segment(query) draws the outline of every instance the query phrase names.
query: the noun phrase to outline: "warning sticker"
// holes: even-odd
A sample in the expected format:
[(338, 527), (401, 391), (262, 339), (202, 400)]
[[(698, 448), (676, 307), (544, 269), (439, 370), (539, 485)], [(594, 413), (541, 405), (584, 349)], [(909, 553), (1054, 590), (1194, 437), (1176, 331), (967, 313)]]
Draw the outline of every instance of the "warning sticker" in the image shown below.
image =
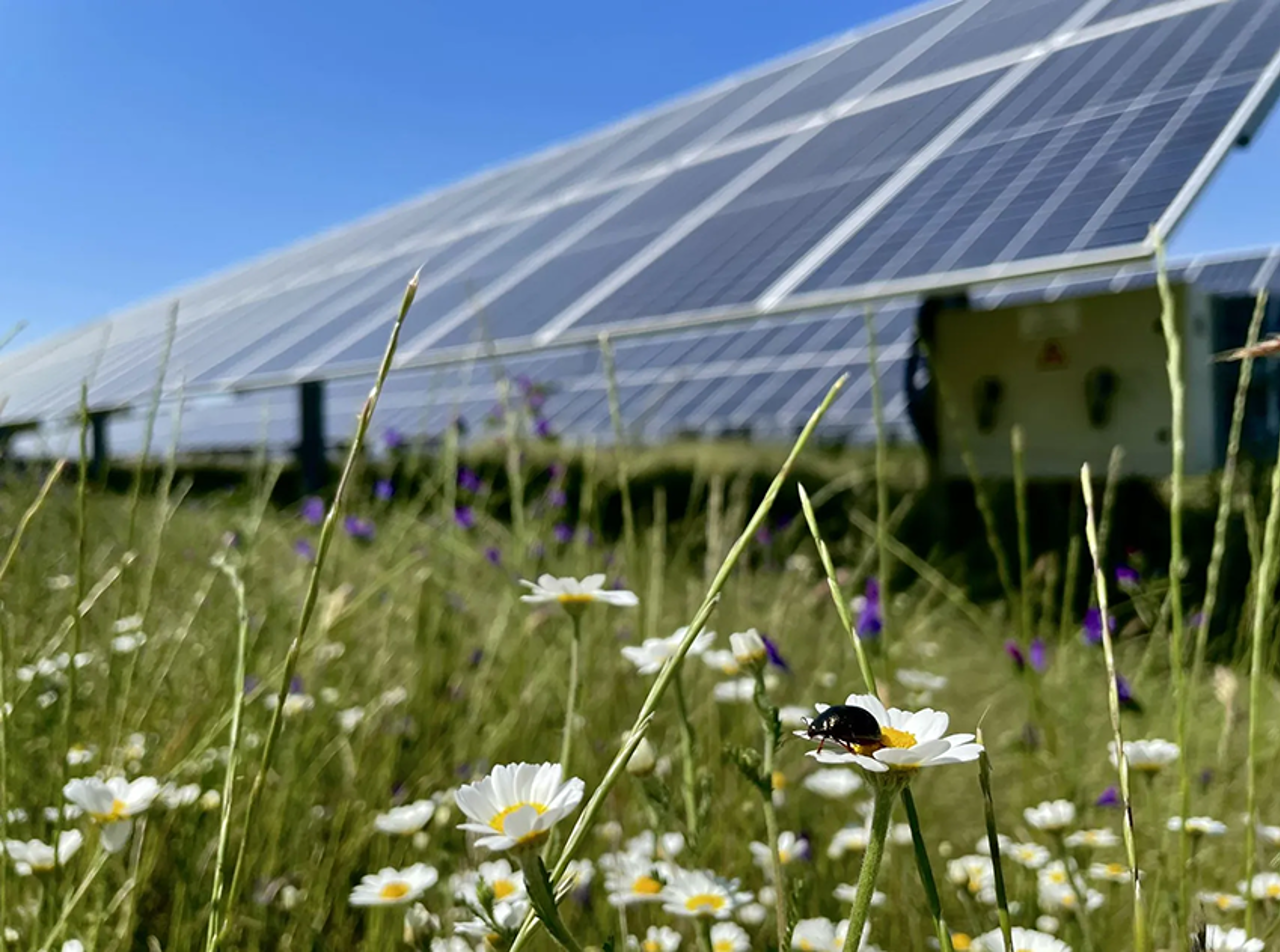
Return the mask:
[(1048, 339), (1039, 347), (1036, 361), (1038, 371), (1052, 371), (1066, 369), (1068, 362), (1067, 355), (1060, 341), (1053, 339)]

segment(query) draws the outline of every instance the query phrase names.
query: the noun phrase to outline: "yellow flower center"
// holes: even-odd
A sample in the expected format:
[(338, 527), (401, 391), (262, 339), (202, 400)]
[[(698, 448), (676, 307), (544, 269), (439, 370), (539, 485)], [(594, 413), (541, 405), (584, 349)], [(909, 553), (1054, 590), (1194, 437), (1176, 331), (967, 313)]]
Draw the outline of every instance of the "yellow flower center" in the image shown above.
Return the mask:
[(661, 891), (662, 885), (659, 881), (649, 876), (641, 876), (634, 881), (632, 885), (632, 892), (643, 895), (656, 895)]
[(787, 785), (787, 780), (785, 774), (781, 771), (774, 771), (771, 775), (771, 786), (773, 790), (779, 790), (784, 789)]
[(1266, 896), (1269, 898), (1275, 898), (1280, 897), (1280, 884), (1268, 884), (1265, 889)]
[(685, 907), (689, 912), (698, 913), (705, 911), (716, 913), (725, 906), (726, 900), (722, 895), (704, 893), (692, 896), (685, 901)]
[(1061, 884), (1066, 882), (1066, 875), (1064, 871), (1059, 870), (1055, 870), (1048, 873), (1048, 877), (1051, 882), (1055, 884)]
[(643, 942), (642, 949), (643, 947), (643, 952), (661, 952), (660, 944), (656, 940), (648, 939)]
[(394, 881), (386, 884), (382, 887), (379, 893), (379, 897), (386, 901), (393, 902), (404, 898), (410, 891), (410, 887), (405, 883), (401, 881)]
[(803, 952), (815, 952), (815, 947), (811, 941), (807, 939), (801, 939), (799, 943), (799, 949)]
[(731, 952), (734, 948), (734, 944), (732, 940), (722, 940), (713, 944), (713, 952)]
[(113, 799), (110, 811), (105, 813), (92, 813), (91, 816), (95, 821), (102, 823), (116, 822), (127, 818), (129, 814), (127, 804), (118, 798)]
[(556, 597), (561, 605), (584, 605), (593, 602), (596, 597), (592, 594), (586, 593), (561, 593)]
[(1106, 873), (1111, 876), (1119, 876), (1123, 875), (1125, 871), (1125, 867), (1118, 863), (1111, 863), (1106, 866)]
[[(539, 816), (545, 813), (549, 807), (543, 804), (534, 802), (520, 802), (504, 809), (490, 820), (489, 825), (497, 832), (505, 835), (505, 823), (508, 816), (526, 806), (533, 807)], [(530, 832), (519, 839), (519, 842), (524, 843), (538, 839), (545, 835), (547, 831)]]
[(492, 887), (496, 900), (502, 900), (514, 893), (516, 889), (515, 885), (509, 880), (503, 879), (499, 879), (494, 882)]
[(966, 952), (972, 948), (972, 938), (966, 934), (958, 933), (952, 935), (952, 945), (955, 952)]
[(917, 739), (913, 734), (889, 727), (882, 727), (879, 742), (864, 745), (854, 744), (854, 751), (860, 755), (869, 756), (881, 749), (887, 748), (908, 749), (917, 745)]
[(1225, 894), (1216, 897), (1215, 902), (1220, 910), (1228, 910), (1231, 905), (1231, 897)]

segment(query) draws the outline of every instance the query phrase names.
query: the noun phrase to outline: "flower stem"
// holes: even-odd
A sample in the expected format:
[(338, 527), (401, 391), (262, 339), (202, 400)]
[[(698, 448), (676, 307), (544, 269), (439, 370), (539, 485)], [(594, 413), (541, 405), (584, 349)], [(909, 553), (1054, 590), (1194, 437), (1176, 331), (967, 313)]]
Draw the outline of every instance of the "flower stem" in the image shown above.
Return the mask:
[(943, 952), (953, 952), (949, 929), (946, 924), (926, 845), (925, 845), (913, 796), (909, 786), (902, 786), (901, 797), (907, 816), (912, 835), (913, 845), (919, 876), (924, 889), (940, 947)]
[(569, 682), (561, 749), (560, 762), (563, 776), (568, 776), (572, 746), (572, 741), (579, 688), (579, 674), (581, 631), (581, 612), (574, 611), (569, 614), (572, 620), (572, 630), (570, 648)]
[(685, 804), (687, 833), (692, 845), (697, 843), (697, 825), (696, 783), (694, 753), (694, 737), (683, 686), (683, 672), (677, 670), (673, 682), (681, 728), (680, 737), (682, 761), (682, 791)]
[(697, 935), (698, 945), (701, 952), (713, 952), (714, 946), (711, 938), (712, 920), (706, 917), (702, 917), (698, 919)]
[(1001, 858), (999, 836), (996, 821), (991, 782), (991, 764), (985, 748), (981, 728), (977, 733), (977, 742), (983, 745), (983, 749), (979, 755), (979, 778), (984, 800), (984, 813), (989, 851), (991, 856), (999, 926), (1007, 949), (1012, 949), (1011, 919)]
[(844, 946), (844, 952), (856, 952), (860, 945), (862, 932), (867, 921), (885, 845), (896, 789), (893, 784), (879, 781), (876, 785), (870, 833), (859, 874), (856, 893)]
[(769, 702), (764, 682), (763, 667), (758, 667), (755, 674), (757, 707), (761, 722), (764, 737), (762, 755), (762, 773), (765, 786), (760, 790), (769, 848), (774, 889), (775, 925), (779, 951), (787, 948), (788, 915), (786, 881), (779, 848), (779, 830), (772, 795), (772, 782), (776, 750), (779, 739), (776, 711)]

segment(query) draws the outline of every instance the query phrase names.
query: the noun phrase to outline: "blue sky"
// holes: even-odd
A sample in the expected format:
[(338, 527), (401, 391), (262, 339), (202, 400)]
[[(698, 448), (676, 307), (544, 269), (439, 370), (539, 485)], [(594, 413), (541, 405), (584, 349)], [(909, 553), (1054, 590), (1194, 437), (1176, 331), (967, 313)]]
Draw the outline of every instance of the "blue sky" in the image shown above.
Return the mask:
[[(626, 113), (908, 5), (890, 0), (731, 0), (557, 0), (553, 3), (296, 0), (127, 0), (29, 0), (0, 7), (0, 332), (22, 319), (31, 323), (23, 341), (75, 324), (501, 161), (619, 118)], [(1186, 253), (1280, 241), (1280, 201), (1273, 171), (1280, 156), (1280, 121), (1274, 121), (1249, 151), (1236, 154), (1185, 223), (1173, 250)]]

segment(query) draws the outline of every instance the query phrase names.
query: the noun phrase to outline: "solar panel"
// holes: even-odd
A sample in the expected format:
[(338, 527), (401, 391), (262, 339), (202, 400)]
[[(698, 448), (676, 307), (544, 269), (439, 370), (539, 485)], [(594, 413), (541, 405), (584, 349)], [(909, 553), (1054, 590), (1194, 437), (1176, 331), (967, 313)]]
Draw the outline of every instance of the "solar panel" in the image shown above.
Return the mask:
[[(473, 359), (493, 349), (511, 373), (547, 374), (564, 385), (549, 403), (573, 430), (605, 437), (610, 429), (593, 338), (603, 329), (617, 338), (619, 381), (630, 428), (647, 439), (691, 429), (786, 432), (839, 367), (854, 368), (847, 409), (830, 418), (850, 433), (866, 431), (865, 339), (850, 303), (896, 299), (883, 320), (888, 380), (911, 327), (911, 301), (931, 289), (973, 285), (975, 302), (1051, 297), (1149, 282), (1149, 270), (1119, 265), (1150, 256), (1149, 229), (1167, 235), (1233, 143), (1250, 135), (1267, 111), (1280, 73), (1280, 0), (953, 0), (927, 5), (668, 103), (578, 140), (462, 182), (135, 307), (35, 350), (0, 357), (5, 405), (0, 423), (53, 418), (73, 410), (80, 381), (90, 377), (95, 408), (139, 406), (156, 379), (171, 299), (182, 302), (167, 377), (170, 394), (262, 389), (268, 395), (192, 411), (191, 424), (223, 441), (248, 432), (247, 415), (268, 413), (271, 434), (296, 425), (295, 394), (271, 390), (307, 379), (328, 379), (329, 421), (348, 420), (363, 397), (409, 273), (423, 264), (419, 294), (406, 323), (385, 412), (408, 427), (439, 426), (455, 411), (481, 421), (493, 407), (492, 375)], [(1277, 255), (1199, 263), (1208, 290), (1271, 284)]]

